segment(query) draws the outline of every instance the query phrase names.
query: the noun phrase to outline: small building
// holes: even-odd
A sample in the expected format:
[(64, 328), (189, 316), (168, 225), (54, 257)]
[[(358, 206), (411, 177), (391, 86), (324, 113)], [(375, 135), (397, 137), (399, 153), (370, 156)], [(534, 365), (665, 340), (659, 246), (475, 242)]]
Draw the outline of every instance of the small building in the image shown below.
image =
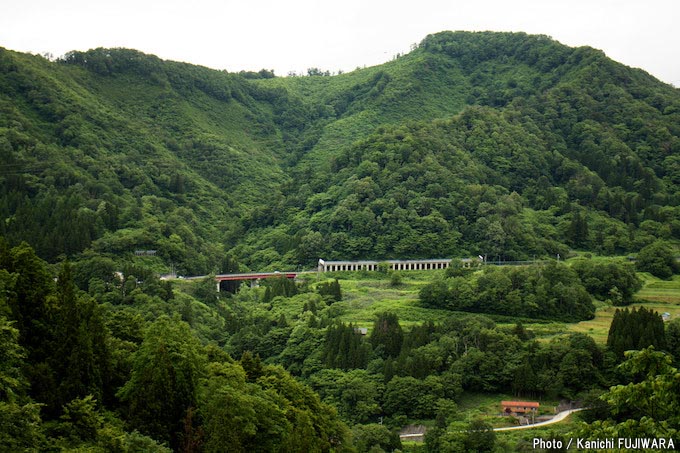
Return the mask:
[(522, 415), (530, 413), (536, 413), (540, 405), (540, 402), (513, 401), (501, 401), (502, 410), (503, 414), (508, 415), (516, 415), (520, 414)]
[(662, 320), (666, 322), (666, 321), (670, 321), (671, 317), (671, 314), (669, 312), (665, 312), (660, 316), (662, 316)]

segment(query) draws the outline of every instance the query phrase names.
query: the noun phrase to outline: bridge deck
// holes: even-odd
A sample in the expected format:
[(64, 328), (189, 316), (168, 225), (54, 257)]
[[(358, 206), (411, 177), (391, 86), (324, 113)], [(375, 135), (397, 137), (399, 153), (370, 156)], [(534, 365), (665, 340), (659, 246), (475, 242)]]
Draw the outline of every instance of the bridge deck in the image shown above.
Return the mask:
[(260, 272), (258, 273), (225, 274), (218, 275), (214, 276), (216, 281), (224, 281), (247, 280), (254, 280), (270, 278), (274, 278), (276, 277), (293, 279), (296, 278), (299, 273), (297, 272)]

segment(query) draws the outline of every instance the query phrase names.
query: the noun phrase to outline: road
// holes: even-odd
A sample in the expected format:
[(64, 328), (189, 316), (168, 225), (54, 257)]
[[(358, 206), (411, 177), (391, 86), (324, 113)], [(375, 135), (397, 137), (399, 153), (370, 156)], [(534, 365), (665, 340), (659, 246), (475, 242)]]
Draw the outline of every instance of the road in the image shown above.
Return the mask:
[(494, 431), (505, 431), (527, 429), (548, 425), (560, 422), (573, 413), (584, 409), (580, 408), (578, 409), (573, 409), (560, 412), (556, 416), (551, 419), (546, 421), (533, 424), (517, 426), (494, 428)]
[[(560, 412), (556, 416), (551, 419), (546, 421), (528, 425), (494, 428), (493, 431), (509, 431), (514, 430), (529, 429), (548, 425), (561, 422), (567, 417), (573, 413), (584, 409), (580, 408), (578, 409), (573, 409)], [(420, 438), (424, 438), (425, 433), (415, 433), (411, 434), (401, 434), (400, 437), (403, 440), (411, 440)]]

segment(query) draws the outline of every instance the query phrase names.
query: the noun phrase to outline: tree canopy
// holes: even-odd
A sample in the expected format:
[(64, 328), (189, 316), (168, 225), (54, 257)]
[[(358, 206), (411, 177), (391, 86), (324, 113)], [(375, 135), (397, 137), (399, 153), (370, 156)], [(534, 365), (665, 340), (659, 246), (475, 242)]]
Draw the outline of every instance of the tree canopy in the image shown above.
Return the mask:
[(658, 240), (677, 242), (680, 234), (677, 207), (680, 98), (677, 91), (642, 72), (620, 65), (593, 48), (569, 48), (546, 37), (514, 33), (441, 32), (427, 37), (409, 53), (386, 64), (331, 77), (317, 68), (309, 68), (310, 77), (275, 78), (269, 71), (236, 74), (168, 61), (130, 49), (98, 49), (70, 52), (57, 62), (5, 50), (0, 50), (0, 153), (5, 166), (0, 176), (0, 232), (13, 246), (27, 240), (42, 258), (53, 260), (62, 254), (72, 257), (88, 249), (116, 255), (148, 252), (181, 275), (219, 272), (227, 252), (251, 269), (311, 266), (319, 259), (383, 259), (480, 255), (501, 261), (565, 255), (571, 247), (606, 253), (635, 253)]

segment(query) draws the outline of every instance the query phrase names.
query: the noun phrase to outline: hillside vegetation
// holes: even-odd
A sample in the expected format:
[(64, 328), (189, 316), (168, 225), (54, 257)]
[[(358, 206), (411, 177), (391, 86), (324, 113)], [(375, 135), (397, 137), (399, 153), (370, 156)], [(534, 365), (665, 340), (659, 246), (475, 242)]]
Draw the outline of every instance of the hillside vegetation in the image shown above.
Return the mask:
[[(680, 238), (680, 92), (640, 71), (621, 66), (593, 48), (568, 48), (548, 38), (517, 33), (442, 33), (426, 37), (413, 51), (382, 65), (335, 76), (311, 67), (307, 77), (275, 77), (271, 71), (229, 73), (168, 61), (130, 49), (75, 50), (56, 61), (0, 49), (0, 447), (3, 451), (184, 452), (259, 451), (512, 451), (527, 446), (532, 434), (495, 437), (491, 427), (515, 424), (515, 418), (498, 415), (500, 399), (538, 399), (545, 414), (561, 399), (578, 400), (590, 408), (576, 422), (544, 435), (586, 439), (675, 437), (680, 429), (677, 384), (680, 343), (676, 249)], [(394, 272), (307, 274), (299, 281), (271, 279), (233, 293), (215, 291), (215, 278), (160, 280), (159, 274), (174, 270), (183, 275), (314, 266), (317, 259), (475, 257), (487, 257), (474, 266), (408, 274)], [(402, 445), (397, 432), (408, 424), (428, 425), (424, 446)], [(527, 260), (524, 266), (492, 266), (510, 260)]]
[[(336, 273), (329, 279), (309, 273), (299, 283), (283, 278), (262, 281), (262, 287), (243, 286), (237, 294), (216, 293), (214, 279), (162, 281), (143, 265), (128, 262), (120, 275), (113, 259), (96, 255), (50, 268), (26, 243), (12, 248), (0, 238), (0, 445), (11, 451), (147, 451), (335, 451), (360, 452), (414, 448), (402, 445), (396, 432), (407, 424), (425, 423), (429, 428), (424, 447), (427, 451), (461, 451), (460, 443), (479, 445), (473, 433), (514, 423), (515, 418), (498, 416), (500, 399), (537, 399), (547, 415), (561, 398), (583, 400), (594, 409), (586, 415), (591, 424), (560, 428), (565, 437), (580, 429), (616, 436), (625, 427), (631, 435), (660, 435), (677, 430), (677, 392), (671, 391), (680, 349), (680, 325), (678, 318), (665, 325), (655, 308), (677, 312), (678, 280), (663, 281), (647, 276), (645, 290), (632, 264), (623, 261), (582, 259), (514, 267), (450, 268), (446, 270), (398, 273)], [(557, 322), (592, 317), (594, 303), (600, 306), (636, 304), (614, 313), (605, 343)], [(663, 409), (628, 406), (628, 392), (637, 400), (663, 399)], [(526, 436), (502, 437), (488, 442), (515, 451)], [(662, 374), (653, 385), (638, 381), (649, 370)], [(634, 357), (622, 351), (651, 346)], [(632, 296), (650, 298), (641, 308)], [(638, 427), (625, 420), (630, 417), (645, 422)], [(470, 401), (481, 398), (486, 403), (470, 407)]]
[(546, 37), (512, 33), (443, 32), (426, 37), (415, 50), (388, 63), (335, 76), (317, 75), (281, 78), (268, 71), (234, 74), (168, 61), (128, 49), (100, 49), (69, 53), (56, 62), (0, 49), (0, 233), (13, 245), (27, 240), (41, 257), (52, 261), (61, 255), (76, 256), (86, 250), (120, 257), (138, 250), (157, 250), (156, 266), (190, 274), (224, 271), (226, 252), (239, 258), (244, 267), (256, 269), (314, 265), (316, 258), (407, 258), (485, 254), (494, 260), (566, 255), (571, 247), (609, 254), (636, 252), (658, 239), (674, 242), (680, 238), (679, 194), (680, 174), (680, 92), (639, 70), (627, 68), (591, 48), (568, 48)]

